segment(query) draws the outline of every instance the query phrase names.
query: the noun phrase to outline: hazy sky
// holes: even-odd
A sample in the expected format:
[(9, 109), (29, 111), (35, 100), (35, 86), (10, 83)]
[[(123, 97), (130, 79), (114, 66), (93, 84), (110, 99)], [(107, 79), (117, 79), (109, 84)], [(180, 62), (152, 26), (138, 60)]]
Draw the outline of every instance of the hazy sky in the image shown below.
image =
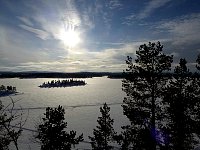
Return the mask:
[(0, 0), (0, 71), (63, 71), (67, 72), (88, 71), (123, 71), (125, 68), (125, 60), (127, 55), (134, 57), (139, 45), (152, 41), (152, 42), (159, 41), (163, 44), (165, 53), (174, 55), (174, 61), (176, 64), (180, 57), (186, 58), (190, 65), (194, 65), (197, 54), (200, 53), (200, 0)]

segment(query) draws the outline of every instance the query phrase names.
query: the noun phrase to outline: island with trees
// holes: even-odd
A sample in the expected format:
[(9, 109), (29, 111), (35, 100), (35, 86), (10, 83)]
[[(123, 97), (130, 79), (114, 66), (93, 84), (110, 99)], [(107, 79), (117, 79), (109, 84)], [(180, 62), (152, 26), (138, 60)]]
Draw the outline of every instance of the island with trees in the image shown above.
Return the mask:
[(38, 86), (41, 88), (45, 88), (60, 87), (67, 87), (78, 86), (82, 86), (86, 85), (86, 82), (83, 80), (78, 80), (71, 79), (67, 80), (53, 80), (46, 82), (45, 82), (41, 85)]
[(1, 85), (0, 88), (0, 96), (7, 96), (11, 94), (15, 94), (18, 93), (16, 89), (16, 87), (10, 86)]

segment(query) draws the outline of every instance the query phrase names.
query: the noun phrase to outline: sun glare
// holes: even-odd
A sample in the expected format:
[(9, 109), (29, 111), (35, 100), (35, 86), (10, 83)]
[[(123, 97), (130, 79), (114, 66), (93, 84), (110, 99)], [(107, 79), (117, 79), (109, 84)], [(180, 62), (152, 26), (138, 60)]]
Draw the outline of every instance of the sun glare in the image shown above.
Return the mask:
[(63, 44), (65, 44), (69, 47), (75, 47), (80, 41), (79, 33), (74, 30), (70, 30), (66, 31), (62, 31), (60, 35), (61, 40), (65, 43)]

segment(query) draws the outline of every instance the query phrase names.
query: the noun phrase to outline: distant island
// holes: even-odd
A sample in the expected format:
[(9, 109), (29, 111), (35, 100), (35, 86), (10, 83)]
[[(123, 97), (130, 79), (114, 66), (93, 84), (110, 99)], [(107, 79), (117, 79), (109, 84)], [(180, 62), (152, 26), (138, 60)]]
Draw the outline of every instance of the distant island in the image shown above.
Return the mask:
[(65, 87), (78, 86), (82, 86), (86, 85), (86, 82), (83, 80), (78, 80), (71, 79), (67, 80), (53, 80), (46, 82), (45, 82), (41, 85), (38, 86), (41, 88), (45, 88), (60, 87)]
[(3, 96), (9, 96), (10, 94), (14, 94), (18, 93), (16, 89), (16, 87), (11, 86), (7, 86), (1, 85), (0, 88), (0, 97)]

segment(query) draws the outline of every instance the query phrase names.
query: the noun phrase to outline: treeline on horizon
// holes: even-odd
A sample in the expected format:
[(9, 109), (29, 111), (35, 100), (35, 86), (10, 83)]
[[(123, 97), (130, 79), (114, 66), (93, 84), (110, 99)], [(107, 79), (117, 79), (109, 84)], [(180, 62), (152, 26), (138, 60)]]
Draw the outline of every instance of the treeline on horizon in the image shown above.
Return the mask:
[(53, 72), (0, 72), (0, 78), (19, 78), (23, 79), (30, 78), (86, 78), (99, 77), (108, 76), (110, 78), (123, 78), (123, 73), (121, 72), (77, 72), (71, 73)]
[[(127, 75), (122, 72), (77, 72), (71, 73), (53, 72), (0, 72), (0, 78), (18, 78), (22, 79), (35, 78), (87, 78), (100, 77), (107, 76), (108, 78), (115, 79), (124, 79)], [(166, 77), (173, 77), (175, 74), (173, 72), (169, 71), (161, 74), (158, 74)], [(192, 76), (191, 75), (196, 77), (200, 77), (200, 73), (198, 72), (190, 72), (190, 73), (186, 75), (190, 76)], [(138, 73), (134, 73), (135, 76), (140, 76), (143, 74)]]
[[(171, 66), (173, 61), (173, 56), (167, 55), (163, 53), (163, 46), (160, 42), (154, 43), (148, 42), (150, 43), (141, 45), (136, 52), (136, 58), (134, 61), (129, 55), (126, 60), (127, 68), (123, 71), (122, 90), (127, 94), (124, 98), (122, 106), (124, 115), (128, 118), (129, 124), (121, 127), (122, 129), (121, 133), (117, 133), (113, 127), (114, 121), (110, 115), (110, 107), (105, 103), (100, 109), (101, 114), (97, 120), (98, 125), (93, 130), (93, 134), (87, 138), (89, 138), (92, 149), (97, 150), (111, 150), (117, 148), (123, 150), (193, 150), (200, 142), (200, 79), (198, 73), (190, 72), (186, 59), (181, 58), (179, 63), (174, 70), (171, 70)], [(41, 150), (58, 150), (65, 149), (69, 150), (74, 146), (84, 141), (83, 134), (77, 136), (74, 130), (67, 132), (67, 123), (64, 118), (65, 110), (61, 105), (55, 108), (48, 107), (40, 123), (37, 124), (36, 128), (37, 132), (34, 137), (37, 142), (41, 145)], [(18, 150), (18, 141), (17, 141), (23, 130), (21, 121), (19, 130), (15, 130), (11, 124), (13, 120), (14, 116), (8, 117), (9, 116), (1, 104), (0, 110), (3, 112), (0, 115), (0, 133), (4, 136), (0, 136), (0, 146), (3, 150), (7, 148), (12, 141), (17, 149)], [(197, 72), (200, 71), (200, 54), (196, 60), (196, 64)], [(170, 75), (166, 75), (166, 72), (170, 71), (174, 71)]]
[[(52, 72), (0, 72), (0, 78), (18, 78), (22, 79), (35, 78), (87, 78), (100, 77), (107, 76), (108, 78), (115, 79), (124, 79), (126, 75), (125, 76), (124, 72), (80, 72), (70, 73)], [(161, 75), (167, 77), (173, 77), (175, 74), (172, 72), (165, 72), (159, 75)], [(193, 76), (200, 77), (200, 73), (196, 72), (188, 74), (188, 76)], [(140, 76), (142, 74), (137, 73), (133, 74), (136, 76)]]

